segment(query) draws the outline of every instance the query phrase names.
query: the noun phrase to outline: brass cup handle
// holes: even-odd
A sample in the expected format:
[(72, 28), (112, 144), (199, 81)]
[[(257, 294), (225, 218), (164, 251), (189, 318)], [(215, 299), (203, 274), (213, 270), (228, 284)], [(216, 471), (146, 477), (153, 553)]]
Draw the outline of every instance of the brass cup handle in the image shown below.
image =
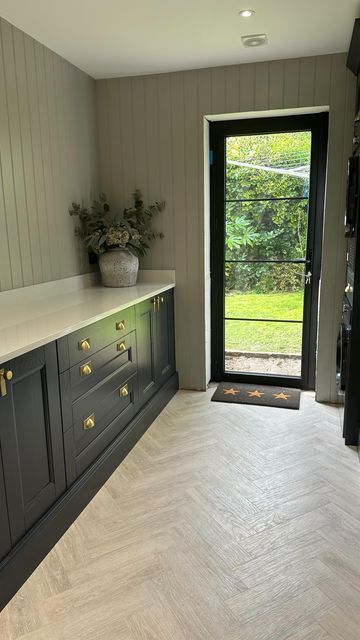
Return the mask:
[(118, 352), (122, 352), (126, 350), (126, 345), (125, 341), (118, 343), (117, 346), (117, 350)]
[(91, 347), (89, 337), (78, 342), (78, 350), (82, 351), (89, 350)]
[(163, 296), (156, 296), (156, 297), (152, 299), (152, 302), (154, 310), (155, 311), (160, 309), (160, 304), (164, 302), (164, 300)]
[(92, 368), (91, 361), (88, 362), (84, 364), (79, 367), (80, 373), (80, 374), (82, 377), (90, 375), (92, 372)]
[(87, 417), (83, 422), (83, 426), (84, 430), (88, 430), (94, 428), (95, 426), (95, 415), (94, 413)]
[(116, 330), (121, 331), (123, 331), (125, 328), (125, 322), (123, 321), (120, 321), (116, 322)]
[(6, 370), (2, 368), (1, 370), (0, 368), (0, 397), (3, 397), (7, 395), (7, 390), (6, 381), (11, 381), (13, 377), (13, 372), (10, 370)]
[(120, 388), (119, 391), (119, 396), (121, 397), (125, 397), (129, 395), (128, 384), (126, 384)]

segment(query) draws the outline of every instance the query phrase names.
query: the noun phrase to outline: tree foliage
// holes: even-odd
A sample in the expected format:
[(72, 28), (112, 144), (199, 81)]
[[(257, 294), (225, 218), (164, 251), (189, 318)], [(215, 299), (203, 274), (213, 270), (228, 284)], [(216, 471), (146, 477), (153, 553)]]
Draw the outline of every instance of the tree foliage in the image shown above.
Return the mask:
[[(275, 171), (310, 166), (311, 133), (307, 132), (289, 133), (232, 137), (227, 139), (226, 155), (227, 159), (226, 172), (226, 260), (282, 260), (303, 258), (306, 253), (308, 206), (308, 198), (309, 182), (308, 177), (299, 177)], [(274, 265), (244, 262), (239, 264), (226, 263), (226, 290), (256, 291), (264, 293), (274, 291), (295, 291), (303, 286), (300, 265)], [(263, 166), (265, 170), (228, 163), (229, 161)], [(300, 198), (291, 201), (285, 198)]]

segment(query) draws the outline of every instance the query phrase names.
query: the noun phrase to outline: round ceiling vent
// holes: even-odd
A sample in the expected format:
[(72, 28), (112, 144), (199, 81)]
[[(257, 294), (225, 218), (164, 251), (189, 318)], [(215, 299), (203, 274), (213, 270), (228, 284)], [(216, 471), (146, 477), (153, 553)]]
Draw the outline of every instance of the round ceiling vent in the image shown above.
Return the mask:
[(240, 11), (239, 10), (239, 15), (244, 18), (248, 18), (253, 16), (254, 14), (255, 16), (255, 11), (251, 9), (244, 9)]
[(250, 35), (246, 35), (241, 37), (242, 42), (245, 47), (255, 47), (264, 45), (268, 43), (267, 35), (265, 34), (254, 34)]

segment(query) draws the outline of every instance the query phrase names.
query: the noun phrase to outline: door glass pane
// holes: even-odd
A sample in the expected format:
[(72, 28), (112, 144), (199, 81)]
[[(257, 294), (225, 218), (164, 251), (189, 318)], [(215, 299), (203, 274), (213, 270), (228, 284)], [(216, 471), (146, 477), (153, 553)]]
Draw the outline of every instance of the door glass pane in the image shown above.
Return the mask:
[(293, 260), (305, 260), (307, 247), (311, 136), (309, 131), (226, 137), (225, 209), (225, 370), (263, 374), (301, 376), (301, 367), (304, 295), (308, 266), (302, 262), (294, 263)]
[(228, 137), (226, 141), (226, 200), (272, 198), (276, 197), (303, 196), (308, 197), (309, 193), (310, 158), (310, 148), (311, 132), (294, 132)]
[(306, 254), (308, 214), (308, 199), (295, 200), (289, 199), (287, 200), (270, 200), (246, 202), (227, 202), (225, 226), (226, 232), (226, 260), (268, 260), (295, 259), (304, 258)]
[(225, 371), (261, 373), (281, 375), (301, 376), (302, 323), (259, 322), (257, 321), (225, 320)]
[(225, 318), (244, 318), (290, 320), (302, 321), (303, 317), (305, 264), (282, 263), (278, 264), (268, 263), (225, 263)]

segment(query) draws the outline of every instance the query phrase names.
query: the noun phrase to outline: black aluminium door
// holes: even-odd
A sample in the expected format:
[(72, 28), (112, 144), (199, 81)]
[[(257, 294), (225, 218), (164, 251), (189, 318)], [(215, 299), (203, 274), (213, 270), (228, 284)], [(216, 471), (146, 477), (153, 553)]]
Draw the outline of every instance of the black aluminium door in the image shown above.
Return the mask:
[(327, 149), (328, 113), (216, 122), (210, 124), (211, 232), (211, 251), (212, 379), (274, 384), (315, 389), (317, 320)]

